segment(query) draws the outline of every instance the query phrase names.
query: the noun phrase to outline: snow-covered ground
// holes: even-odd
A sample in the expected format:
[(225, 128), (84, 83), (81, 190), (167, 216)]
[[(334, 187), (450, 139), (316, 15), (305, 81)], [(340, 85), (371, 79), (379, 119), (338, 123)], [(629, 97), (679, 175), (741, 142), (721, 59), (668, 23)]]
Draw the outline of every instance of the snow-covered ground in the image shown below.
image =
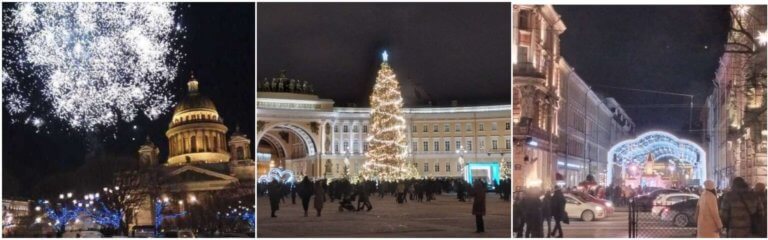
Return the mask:
[(438, 195), (436, 200), (421, 203), (412, 201), (402, 204), (396, 204), (394, 197), (388, 195), (381, 199), (376, 195), (370, 196), (374, 208), (369, 212), (362, 211), (358, 212), (338, 211), (338, 200), (331, 203), (326, 200), (321, 217), (317, 217), (313, 205), (314, 196), (310, 203), (309, 217), (304, 217), (300, 199), (297, 197), (295, 205), (291, 204), (291, 198), (287, 197), (276, 214), (277, 218), (271, 218), (268, 198), (260, 196), (257, 200), (257, 237), (474, 237), (488, 237), (507, 238), (511, 237), (511, 214), (510, 203), (499, 199), (498, 195), (489, 192), (486, 199), (485, 233), (475, 233), (475, 217), (471, 214), (472, 202), (458, 202), (455, 194), (443, 195)]

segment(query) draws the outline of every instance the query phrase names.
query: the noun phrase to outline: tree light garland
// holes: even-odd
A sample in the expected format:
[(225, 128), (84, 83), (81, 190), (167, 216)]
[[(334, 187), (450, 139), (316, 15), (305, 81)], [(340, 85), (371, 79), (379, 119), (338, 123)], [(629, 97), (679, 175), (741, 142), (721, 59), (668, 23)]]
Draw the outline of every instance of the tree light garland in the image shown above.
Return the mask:
[(418, 177), (418, 172), (412, 164), (407, 161), (407, 147), (405, 136), (406, 122), (402, 115), (401, 109), (403, 105), (403, 100), (400, 91), (399, 83), (394, 72), (387, 62), (388, 55), (385, 51), (382, 55), (383, 59), (370, 99), (371, 111), (370, 115), (371, 121), (371, 130), (368, 139), (369, 148), (365, 154), (368, 159), (363, 166), (363, 178), (368, 179), (376, 179), (384, 181), (391, 181), (414, 178)]

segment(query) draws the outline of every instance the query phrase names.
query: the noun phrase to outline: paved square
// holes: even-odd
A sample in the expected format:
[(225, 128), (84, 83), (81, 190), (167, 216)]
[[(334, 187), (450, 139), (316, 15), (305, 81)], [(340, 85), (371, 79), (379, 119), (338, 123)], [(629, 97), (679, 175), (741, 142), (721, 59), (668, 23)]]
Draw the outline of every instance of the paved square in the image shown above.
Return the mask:
[(495, 193), (488, 193), (486, 198), (485, 233), (475, 233), (475, 217), (471, 214), (472, 202), (459, 202), (454, 194), (436, 195), (437, 199), (430, 202), (421, 202), (409, 201), (401, 205), (396, 204), (394, 197), (388, 195), (381, 199), (376, 195), (370, 195), (373, 208), (370, 212), (362, 211), (358, 212), (338, 211), (338, 201), (331, 202), (326, 201), (323, 210), (322, 216), (317, 218), (313, 205), (314, 196), (310, 202), (310, 212), (308, 217), (304, 217), (300, 199), (297, 197), (295, 205), (291, 204), (291, 200), (288, 196), (281, 205), (276, 218), (271, 218), (268, 198), (260, 196), (257, 200), (257, 237), (474, 237), (488, 237), (507, 238), (511, 237), (511, 219), (510, 202), (502, 201)]

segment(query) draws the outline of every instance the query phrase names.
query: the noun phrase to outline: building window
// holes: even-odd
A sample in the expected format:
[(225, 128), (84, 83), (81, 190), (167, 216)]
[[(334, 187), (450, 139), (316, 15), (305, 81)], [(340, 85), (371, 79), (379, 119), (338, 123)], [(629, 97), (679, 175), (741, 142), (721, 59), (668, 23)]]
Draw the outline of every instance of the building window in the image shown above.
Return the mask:
[(343, 132), (346, 132), (344, 133), (348, 132), (348, 127), (349, 126), (345, 125), (343, 127)]
[(435, 124), (433, 126), (433, 132), (438, 132), (438, 126), (439, 125)]
[(364, 142), (363, 145), (363, 152), (367, 152), (368, 148), (368, 146), (367, 142)]
[(450, 172), (451, 171), (450, 164), (451, 163), (446, 163), (446, 172)]
[(244, 154), (244, 150), (242, 146), (238, 146), (240, 147), (237, 147), (236, 152), (237, 158), (238, 160), (242, 160), (245, 159)]
[(339, 151), (339, 147), (338, 143), (335, 143), (334, 146), (335, 152), (338, 153)]
[(492, 148), (493, 150), (497, 150), (498, 148), (497, 144), (497, 140), (492, 140)]
[(519, 18), (518, 19), (518, 28), (524, 30), (528, 30), (529, 28), (529, 23), (530, 11), (528, 10), (520, 10), (518, 14)]
[(355, 140), (353, 145), (352, 148), (353, 146), (353, 151), (354, 153), (358, 153), (359, 147), (359, 141), (357, 140)]
[(440, 167), (439, 163), (436, 163), (435, 166), (435, 172), (439, 172), (439, 165)]
[(511, 147), (510, 140), (508, 139), (504, 140), (506, 141), (505, 143), (506, 149), (510, 149)]
[(424, 172), (428, 172), (429, 166), (428, 162), (427, 164), (426, 162), (424, 165)]
[(469, 140), (467, 142), (467, 150), (470, 151), (472, 150), (472, 142), (473, 141)]
[(497, 123), (495, 122), (493, 122), (491, 128), (492, 131), (496, 131), (497, 129)]
[(445, 151), (450, 151), (450, 141), (446, 141), (444, 142), (445, 146)]
[(439, 147), (439, 143), (440, 142), (436, 141), (434, 143), (434, 150), (435, 152), (439, 152), (440, 151)]
[(461, 128), (461, 124), (460, 123), (456, 123), (458, 124), (455, 124), (455, 131), (458, 132), (459, 132)]
[(424, 143), (423, 141), (423, 151), (425, 152), (429, 151), (428, 144), (429, 143), (425, 141)]
[(471, 123), (467, 123), (466, 126), (466, 131), (472, 131), (472, 125)]
[(415, 124), (413, 126), (412, 124), (411, 132), (416, 132), (417, 130), (417, 128)]
[(461, 148), (461, 141), (456, 141), (455, 143), (455, 147), (457, 150)]
[(428, 132), (428, 126), (425, 124), (423, 127), (423, 132)]
[(417, 152), (417, 143), (416, 141), (412, 141), (412, 152)]
[(484, 124), (483, 123), (479, 123), (478, 130), (479, 131), (484, 131)]
[(333, 125), (335, 126), (333, 126), (334, 132), (338, 132), (338, 126)]
[(517, 62), (520, 63), (525, 63), (529, 62), (528, 59), (528, 51), (530, 49), (526, 46), (518, 46), (517, 58)]
[(449, 124), (445, 124), (444, 127), (444, 132), (450, 132), (450, 126)]
[(510, 130), (510, 124), (511, 123), (507, 122), (505, 124), (505, 130)]
[(358, 126), (357, 125), (353, 125), (353, 129), (352, 127), (353, 132), (358, 132)]
[(479, 148), (480, 150), (484, 150), (485, 149), (484, 146), (484, 140), (480, 139), (482, 140), (479, 140)]
[(363, 125), (363, 133), (367, 133), (368, 132), (367, 129), (367, 125)]
[(349, 143), (348, 141), (344, 141), (343, 144), (343, 148), (345, 151), (349, 150)]

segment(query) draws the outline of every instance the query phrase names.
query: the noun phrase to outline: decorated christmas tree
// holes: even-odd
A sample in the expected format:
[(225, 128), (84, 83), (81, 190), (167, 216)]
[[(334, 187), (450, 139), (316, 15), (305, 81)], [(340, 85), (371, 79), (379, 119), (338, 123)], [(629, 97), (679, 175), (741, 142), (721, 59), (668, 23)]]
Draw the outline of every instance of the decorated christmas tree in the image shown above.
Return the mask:
[(402, 115), (401, 110), (403, 103), (399, 83), (392, 68), (388, 65), (388, 56), (386, 51), (382, 54), (383, 60), (370, 99), (371, 112), (370, 117), (370, 131), (368, 139), (368, 149), (366, 153), (367, 161), (363, 167), (364, 179), (376, 179), (384, 181), (390, 181), (417, 177), (417, 172), (413, 164), (407, 161), (407, 147), (405, 131), (406, 127), (406, 122)]

